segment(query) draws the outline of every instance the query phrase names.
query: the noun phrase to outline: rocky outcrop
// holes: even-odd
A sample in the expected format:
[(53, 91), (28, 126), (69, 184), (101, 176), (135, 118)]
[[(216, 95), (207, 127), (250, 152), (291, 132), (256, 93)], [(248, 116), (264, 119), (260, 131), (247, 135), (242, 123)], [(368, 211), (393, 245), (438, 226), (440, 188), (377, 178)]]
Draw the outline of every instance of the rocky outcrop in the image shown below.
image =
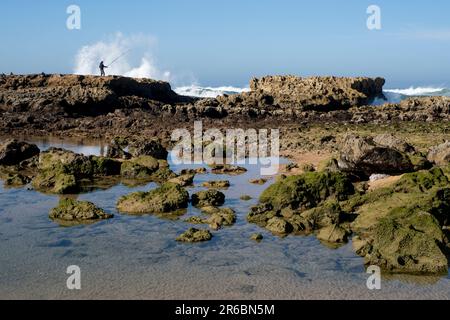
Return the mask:
[(39, 148), (35, 145), (13, 139), (14, 140), (9, 140), (5, 142), (0, 145), (0, 165), (9, 166), (16, 165), (25, 160), (33, 157), (39, 154), (40, 152)]
[(61, 113), (85, 115), (96, 115), (111, 112), (117, 109), (138, 107), (144, 108), (150, 104), (171, 104), (192, 101), (192, 99), (181, 97), (172, 91), (170, 85), (165, 82), (146, 79), (137, 79), (113, 76), (109, 77), (84, 76), (79, 75), (30, 75), (26, 76), (0, 76), (0, 110), (15, 112), (31, 111), (36, 112)]
[(385, 80), (381, 78), (372, 79), (370, 78), (349, 78), (327, 77), (316, 77), (304, 78), (293, 76), (269, 76), (258, 79), (253, 79), (250, 84), (251, 90), (255, 92), (260, 91), (273, 97), (274, 104), (282, 106), (289, 106), (296, 105), (304, 109), (309, 110), (327, 111), (339, 109), (346, 109), (355, 106), (360, 106), (368, 104), (372, 99), (382, 94), (382, 90)]

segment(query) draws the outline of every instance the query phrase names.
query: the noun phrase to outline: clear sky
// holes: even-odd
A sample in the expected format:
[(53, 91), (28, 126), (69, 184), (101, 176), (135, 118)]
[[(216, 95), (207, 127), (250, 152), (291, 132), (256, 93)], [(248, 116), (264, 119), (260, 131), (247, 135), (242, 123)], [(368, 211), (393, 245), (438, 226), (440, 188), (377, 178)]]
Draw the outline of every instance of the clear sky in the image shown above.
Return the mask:
[[(400, 87), (424, 85), (450, 85), (450, 0), (421, 1), (391, 0), (317, 0), (311, 1), (289, 0), (103, 0), (0, 0), (0, 31), (1, 47), (0, 72), (28, 73), (45, 72), (73, 73), (77, 52), (84, 46), (107, 40), (119, 32), (126, 36), (142, 35), (154, 38), (151, 50), (152, 58), (161, 70), (169, 70), (182, 82), (193, 78), (201, 85), (246, 85), (251, 77), (272, 74), (323, 75), (352, 76), (356, 75), (381, 76), (387, 78), (389, 87)], [(367, 7), (373, 3), (381, 8), (382, 29), (373, 31), (367, 28)], [(81, 8), (81, 30), (67, 30), (67, 6), (75, 4)]]

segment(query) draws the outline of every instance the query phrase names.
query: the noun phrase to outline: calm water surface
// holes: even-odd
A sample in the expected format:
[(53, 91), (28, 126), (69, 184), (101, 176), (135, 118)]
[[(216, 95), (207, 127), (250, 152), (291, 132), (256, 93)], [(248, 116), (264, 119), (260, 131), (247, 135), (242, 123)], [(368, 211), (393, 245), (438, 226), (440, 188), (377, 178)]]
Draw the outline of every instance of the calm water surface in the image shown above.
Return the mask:
[[(212, 242), (191, 245), (178, 243), (173, 239), (193, 225), (182, 222), (187, 217), (201, 214), (197, 209), (189, 207), (187, 214), (177, 221), (161, 219), (150, 215), (135, 217), (119, 214), (114, 207), (118, 198), (127, 193), (155, 188), (155, 184), (132, 188), (122, 185), (81, 195), (78, 199), (90, 201), (116, 215), (114, 219), (94, 224), (67, 228), (60, 227), (48, 218), (48, 212), (57, 205), (59, 197), (46, 195), (25, 189), (7, 189), (0, 185), (0, 298), (51, 299), (120, 299), (329, 299), (450, 299), (450, 277), (384, 277), (380, 291), (369, 291), (366, 286), (367, 276), (362, 259), (354, 254), (350, 244), (335, 250), (325, 247), (313, 237), (290, 236), (285, 238), (276, 237), (254, 225), (245, 222), (250, 207), (256, 204), (258, 196), (269, 185), (259, 186), (249, 184), (248, 179), (260, 177), (259, 166), (246, 166), (249, 171), (242, 176), (197, 175), (195, 181), (197, 187), (204, 181), (226, 179), (233, 184), (225, 193), (227, 200), (225, 205), (237, 211), (238, 220), (235, 226), (215, 232)], [(66, 148), (80, 153), (97, 155), (104, 154), (105, 146), (101, 142), (83, 141), (64, 141), (56, 139), (33, 139), (43, 151), (51, 146)], [(82, 290), (70, 292), (66, 287), (66, 268), (71, 265), (79, 265), (82, 273)], [(265, 239), (259, 244), (249, 239), (254, 232), (262, 233)], [(246, 202), (239, 199), (243, 193), (252, 196), (253, 200)], [(190, 194), (204, 188), (195, 187), (189, 189)], [(174, 172), (186, 167), (175, 166)]]

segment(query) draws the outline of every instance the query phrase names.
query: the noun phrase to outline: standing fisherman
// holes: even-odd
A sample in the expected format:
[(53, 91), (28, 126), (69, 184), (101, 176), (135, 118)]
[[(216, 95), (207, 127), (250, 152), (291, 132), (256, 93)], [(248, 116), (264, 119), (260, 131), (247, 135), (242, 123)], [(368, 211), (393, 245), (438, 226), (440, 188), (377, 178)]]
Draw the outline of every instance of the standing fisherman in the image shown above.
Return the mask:
[(102, 60), (99, 66), (100, 71), (101, 75), (101, 76), (105, 76), (105, 71), (104, 69), (109, 67), (105, 66), (103, 61)]

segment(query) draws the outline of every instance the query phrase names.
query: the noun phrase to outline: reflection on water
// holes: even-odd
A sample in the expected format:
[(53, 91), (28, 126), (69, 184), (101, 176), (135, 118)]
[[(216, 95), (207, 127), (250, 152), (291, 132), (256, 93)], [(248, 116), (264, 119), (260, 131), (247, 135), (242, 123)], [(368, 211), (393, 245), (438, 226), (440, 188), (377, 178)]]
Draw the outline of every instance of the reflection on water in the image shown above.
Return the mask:
[[(182, 221), (191, 216), (200, 215), (200, 211), (190, 206), (183, 216), (168, 219), (147, 215), (136, 217), (121, 214), (114, 208), (119, 196), (136, 191), (147, 191), (156, 187), (154, 183), (134, 187), (119, 184), (78, 196), (80, 200), (89, 200), (115, 216), (113, 219), (93, 224), (63, 228), (48, 218), (48, 212), (58, 203), (58, 196), (45, 195), (25, 189), (5, 189), (0, 185), (0, 298), (64, 298), (197, 299), (300, 299), (401, 298), (405, 299), (430, 298), (449, 299), (450, 278), (440, 278), (400, 276), (384, 277), (381, 291), (369, 291), (366, 286), (367, 277), (362, 259), (354, 254), (350, 244), (334, 250), (328, 249), (313, 237), (288, 236), (282, 239), (246, 221), (246, 214), (257, 201), (258, 196), (273, 180), (262, 186), (250, 184), (248, 180), (260, 177), (260, 167), (245, 165), (249, 172), (239, 176), (197, 175), (190, 193), (202, 190), (201, 183), (212, 180), (229, 180), (232, 186), (224, 192), (227, 200), (225, 206), (233, 208), (237, 214), (237, 225), (213, 233), (213, 241), (193, 245), (177, 243), (174, 238), (192, 226)], [(102, 154), (102, 144), (78, 143), (42, 139), (35, 142), (43, 149), (54, 146), (89, 154)], [(71, 265), (79, 265), (82, 271), (82, 291), (73, 292), (66, 289), (66, 268)], [(256, 232), (264, 234), (261, 244), (249, 239)], [(202, 166), (174, 166), (174, 171)], [(239, 200), (242, 194), (252, 196), (250, 201)]]

